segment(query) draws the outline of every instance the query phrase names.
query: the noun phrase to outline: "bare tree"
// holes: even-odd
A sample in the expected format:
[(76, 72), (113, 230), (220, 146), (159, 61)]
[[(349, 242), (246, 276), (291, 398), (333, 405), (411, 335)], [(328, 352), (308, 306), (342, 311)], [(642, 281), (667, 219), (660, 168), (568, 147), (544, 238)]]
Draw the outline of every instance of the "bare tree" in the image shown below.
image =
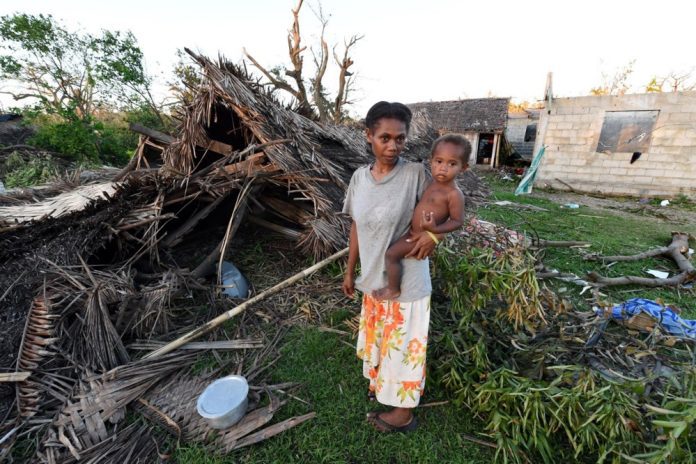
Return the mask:
[[(334, 58), (339, 68), (338, 87), (335, 98), (331, 99), (324, 84), (324, 80), (329, 62), (329, 46), (325, 39), (325, 33), (328, 22), (320, 3), (314, 13), (321, 25), (321, 33), (317, 50), (310, 49), (316, 69), (307, 86), (304, 75), (304, 59), (303, 54), (308, 48), (302, 44), (300, 29), (299, 14), (304, 0), (299, 0), (297, 6), (292, 10), (293, 22), (287, 37), (288, 54), (293, 68), (276, 67), (269, 70), (263, 66), (245, 49), (244, 54), (265, 77), (274, 89), (286, 92), (295, 100), (297, 112), (305, 116), (325, 122), (341, 122), (345, 117), (345, 107), (351, 103), (349, 98), (354, 85), (354, 74), (348, 69), (355, 63), (350, 56), (350, 51), (363, 36), (354, 35), (348, 40), (344, 42), (344, 50), (343, 57), (339, 58), (335, 45), (332, 49)], [(308, 86), (311, 91), (311, 99), (307, 90)]]
[(666, 85), (669, 92), (691, 91), (696, 90), (696, 79), (694, 79), (694, 68), (685, 72), (681, 72), (671, 71), (668, 75), (660, 77), (657, 76), (653, 77), (646, 87), (646, 92), (663, 92)]
[(613, 75), (610, 75), (605, 72), (602, 72), (602, 82), (600, 86), (595, 87), (590, 90), (590, 94), (595, 95), (623, 95), (629, 92), (630, 88), (629, 79), (634, 70), (634, 66), (636, 61), (634, 58), (624, 66), (616, 69)]

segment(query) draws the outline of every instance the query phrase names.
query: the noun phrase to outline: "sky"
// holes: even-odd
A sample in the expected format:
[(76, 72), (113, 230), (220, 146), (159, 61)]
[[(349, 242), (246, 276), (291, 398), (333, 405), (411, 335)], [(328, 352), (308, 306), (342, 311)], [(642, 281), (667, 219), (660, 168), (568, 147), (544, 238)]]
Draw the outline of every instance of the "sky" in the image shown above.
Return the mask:
[[(553, 90), (556, 97), (585, 95), (602, 81), (602, 73), (610, 75), (634, 59), (633, 91), (641, 91), (653, 76), (695, 70), (696, 2), (671, 0), (656, 1), (592, 0), (519, 1), (510, 0), (464, 1), (430, 0), (322, 0), (323, 11), (330, 16), (326, 37), (329, 44), (340, 44), (354, 33), (364, 36), (351, 53), (357, 78), (352, 114), (362, 116), (373, 103), (380, 100), (411, 102), (449, 100), (492, 96), (511, 97), (517, 101), (542, 99), (547, 72), (553, 72)], [(159, 77), (162, 90), (176, 59), (176, 50), (186, 47), (214, 57), (219, 53), (234, 61), (242, 59), (244, 46), (265, 67), (288, 63), (286, 38), (296, 0), (195, 0), (141, 1), (25, 0), (18, 2), (0, 1), (0, 15), (18, 12), (51, 14), (70, 29), (78, 28), (95, 33), (103, 29), (133, 31), (144, 53), (148, 71)], [(317, 0), (306, 0), (300, 14), (300, 26), (305, 45), (318, 44), (319, 24), (309, 6), (317, 7)], [(336, 88), (336, 72), (328, 72), (325, 81), (328, 88)], [(304, 63), (313, 62), (308, 51)]]

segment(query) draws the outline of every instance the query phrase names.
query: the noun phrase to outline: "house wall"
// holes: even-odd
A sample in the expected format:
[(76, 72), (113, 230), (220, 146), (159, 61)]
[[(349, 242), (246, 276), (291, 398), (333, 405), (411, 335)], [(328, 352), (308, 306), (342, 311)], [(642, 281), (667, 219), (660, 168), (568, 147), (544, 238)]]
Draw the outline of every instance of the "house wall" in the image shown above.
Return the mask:
[(463, 136), (469, 141), (472, 147), (472, 151), (469, 160), (469, 165), (471, 166), (476, 164), (476, 160), (478, 145), (478, 141), (479, 141), (477, 132), (467, 132), (460, 134)]
[(530, 160), (533, 156), (534, 141), (526, 142), (524, 141), (527, 125), (539, 123), (538, 121), (527, 117), (510, 117), (507, 121), (507, 125), (505, 131), (505, 135), (507, 139), (517, 152), (522, 156)]
[[(683, 194), (691, 198), (696, 198), (696, 92), (658, 93), (618, 96), (594, 96), (558, 99), (553, 100), (550, 113), (543, 110), (539, 127), (548, 122), (545, 134), (537, 134), (547, 147), (534, 184), (549, 186), (563, 190), (568, 188), (556, 179), (562, 180), (577, 190), (608, 194), (638, 196), (672, 196)], [(649, 147), (634, 164), (629, 164), (632, 153), (601, 153), (595, 152), (607, 111), (627, 111), (632, 110), (660, 110), (652, 132)]]

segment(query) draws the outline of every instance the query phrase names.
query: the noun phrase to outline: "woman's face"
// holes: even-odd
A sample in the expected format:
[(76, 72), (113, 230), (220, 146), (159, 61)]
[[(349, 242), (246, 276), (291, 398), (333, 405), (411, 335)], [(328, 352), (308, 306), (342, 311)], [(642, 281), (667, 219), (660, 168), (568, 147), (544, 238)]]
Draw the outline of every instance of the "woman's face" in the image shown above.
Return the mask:
[(367, 128), (366, 133), (368, 142), (371, 144), (372, 150), (378, 164), (385, 166), (391, 166), (395, 165), (405, 145), (407, 133), (406, 124), (400, 120), (389, 118), (383, 118), (378, 120), (374, 128), (375, 129)]

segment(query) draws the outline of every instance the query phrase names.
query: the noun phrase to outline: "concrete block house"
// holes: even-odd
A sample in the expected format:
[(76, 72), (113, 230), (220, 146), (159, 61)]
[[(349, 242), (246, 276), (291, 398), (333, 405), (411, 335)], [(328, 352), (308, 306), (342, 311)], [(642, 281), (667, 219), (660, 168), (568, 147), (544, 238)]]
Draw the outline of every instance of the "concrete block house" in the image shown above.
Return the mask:
[(537, 174), (535, 185), (546, 185), (563, 190), (570, 187), (578, 191), (645, 197), (669, 197), (683, 195), (696, 200), (696, 92), (632, 94), (620, 96), (591, 96), (553, 99), (549, 108), (541, 112), (535, 152), (544, 144), (546, 149)]

